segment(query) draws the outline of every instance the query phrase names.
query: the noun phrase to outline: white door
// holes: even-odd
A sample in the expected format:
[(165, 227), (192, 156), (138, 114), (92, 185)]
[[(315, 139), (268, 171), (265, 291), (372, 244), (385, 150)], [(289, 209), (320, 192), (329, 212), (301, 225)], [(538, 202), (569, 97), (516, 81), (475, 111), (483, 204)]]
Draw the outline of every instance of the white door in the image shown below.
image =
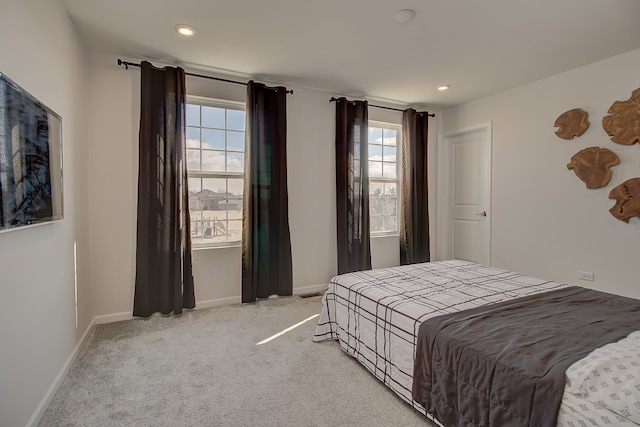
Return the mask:
[(490, 205), (491, 173), (491, 123), (481, 125), (445, 134), (439, 138), (439, 147), (440, 159), (438, 171), (439, 184), (439, 224), (438, 241), (440, 259), (461, 259), (490, 265), (490, 220), (491, 216)]

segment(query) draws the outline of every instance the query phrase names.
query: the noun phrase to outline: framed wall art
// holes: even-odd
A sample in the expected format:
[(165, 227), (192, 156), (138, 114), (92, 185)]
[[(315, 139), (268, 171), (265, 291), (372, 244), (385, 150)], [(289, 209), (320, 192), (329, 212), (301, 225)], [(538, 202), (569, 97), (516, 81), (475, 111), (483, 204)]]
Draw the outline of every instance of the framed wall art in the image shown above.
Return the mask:
[(2, 73), (0, 73), (0, 232), (47, 223), (63, 219), (62, 150), (62, 118)]

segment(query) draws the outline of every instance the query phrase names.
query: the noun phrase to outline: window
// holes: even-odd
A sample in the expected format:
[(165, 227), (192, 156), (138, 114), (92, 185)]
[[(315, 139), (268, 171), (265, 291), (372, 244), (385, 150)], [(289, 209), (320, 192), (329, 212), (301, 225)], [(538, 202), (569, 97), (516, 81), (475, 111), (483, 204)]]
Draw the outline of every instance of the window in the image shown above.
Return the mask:
[(189, 183), (190, 230), (194, 246), (208, 246), (226, 244), (237, 244), (241, 241), (242, 231), (243, 178), (244, 172), (245, 106), (241, 103), (226, 102), (203, 98), (188, 97), (186, 112), (187, 164)]
[(369, 121), (368, 145), (369, 165), (370, 220), (370, 230), (372, 234), (393, 234), (398, 232), (398, 196), (399, 188), (397, 155), (400, 145), (401, 127), (397, 125)]

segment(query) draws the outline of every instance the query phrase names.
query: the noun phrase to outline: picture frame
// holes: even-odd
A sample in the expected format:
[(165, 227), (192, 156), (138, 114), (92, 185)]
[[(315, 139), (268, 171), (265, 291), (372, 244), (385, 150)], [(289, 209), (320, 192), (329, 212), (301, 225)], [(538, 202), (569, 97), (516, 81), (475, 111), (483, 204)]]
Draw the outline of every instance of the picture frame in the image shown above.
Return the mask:
[(60, 116), (0, 71), (0, 232), (49, 223), (63, 219), (63, 191), (62, 120)]

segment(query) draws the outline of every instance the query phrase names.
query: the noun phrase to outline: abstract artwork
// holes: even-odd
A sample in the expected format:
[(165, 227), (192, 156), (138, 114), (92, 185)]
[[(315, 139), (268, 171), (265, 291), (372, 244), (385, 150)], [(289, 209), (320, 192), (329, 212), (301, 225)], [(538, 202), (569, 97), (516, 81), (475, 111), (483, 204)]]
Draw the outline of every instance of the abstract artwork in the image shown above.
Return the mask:
[(605, 131), (611, 138), (613, 142), (624, 145), (632, 145), (636, 143), (640, 143), (640, 87), (632, 92), (631, 98), (626, 101), (615, 101), (611, 106), (608, 111), (611, 115), (603, 117), (602, 124)]
[(640, 217), (640, 178), (632, 178), (612, 189), (609, 195), (609, 199), (615, 199), (616, 201), (615, 205), (610, 210), (611, 214), (622, 221), (629, 223), (630, 218), (634, 216)]
[(606, 186), (610, 181), (612, 174), (611, 167), (619, 164), (621, 159), (612, 151), (606, 148), (594, 147), (590, 147), (582, 150), (572, 156), (571, 161), (567, 166), (568, 170), (574, 170), (575, 174), (585, 183), (588, 189), (600, 188)]
[(62, 169), (61, 118), (3, 74), (0, 74), (0, 231), (8, 230), (62, 219)]
[(555, 121), (554, 126), (559, 128), (555, 133), (558, 137), (569, 140), (577, 136), (581, 136), (589, 127), (588, 114), (586, 111), (577, 108), (575, 109), (569, 110), (561, 114)]

